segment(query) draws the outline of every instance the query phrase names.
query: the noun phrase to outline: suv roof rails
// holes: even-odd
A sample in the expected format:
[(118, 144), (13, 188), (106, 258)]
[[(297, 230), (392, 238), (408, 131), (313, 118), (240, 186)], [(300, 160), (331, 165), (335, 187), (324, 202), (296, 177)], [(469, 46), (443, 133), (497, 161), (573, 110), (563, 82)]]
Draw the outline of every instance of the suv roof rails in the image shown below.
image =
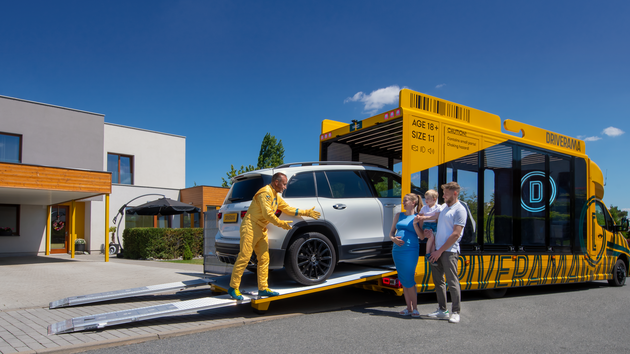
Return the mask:
[(300, 162), (285, 164), (274, 167), (274, 169), (280, 168), (295, 167), (302, 166), (325, 165), (367, 165), (374, 166), (387, 169), (387, 167), (379, 164), (366, 162), (356, 161), (313, 161), (309, 162)]

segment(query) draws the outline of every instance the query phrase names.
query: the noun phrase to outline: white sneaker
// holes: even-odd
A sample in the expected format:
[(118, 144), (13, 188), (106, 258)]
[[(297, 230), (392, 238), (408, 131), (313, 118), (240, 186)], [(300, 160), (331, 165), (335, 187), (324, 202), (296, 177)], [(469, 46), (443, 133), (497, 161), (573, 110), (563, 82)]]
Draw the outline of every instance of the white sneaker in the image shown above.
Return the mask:
[(460, 321), (460, 317), (459, 313), (452, 313), (449, 319), (449, 323), (459, 323)]
[(427, 315), (428, 317), (444, 319), (449, 317), (449, 311), (447, 310), (442, 310), (438, 308), (437, 310)]

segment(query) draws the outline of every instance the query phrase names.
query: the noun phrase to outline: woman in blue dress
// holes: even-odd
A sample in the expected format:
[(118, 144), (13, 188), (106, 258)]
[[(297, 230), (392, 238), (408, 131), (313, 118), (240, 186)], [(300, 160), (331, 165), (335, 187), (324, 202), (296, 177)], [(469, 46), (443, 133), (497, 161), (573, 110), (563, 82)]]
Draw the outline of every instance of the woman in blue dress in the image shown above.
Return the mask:
[(403, 292), (407, 308), (400, 312), (400, 315), (405, 316), (420, 317), (417, 308), (417, 290), (415, 280), (415, 272), (419, 256), (419, 246), (418, 235), (422, 234), (421, 225), (414, 222), (415, 216), (423, 204), (420, 196), (411, 193), (404, 196), (403, 200), (403, 204), (405, 212), (400, 212), (395, 215), (393, 224), (390, 233), (390, 237), (394, 244), (392, 253), (398, 274), (398, 278), (403, 287)]

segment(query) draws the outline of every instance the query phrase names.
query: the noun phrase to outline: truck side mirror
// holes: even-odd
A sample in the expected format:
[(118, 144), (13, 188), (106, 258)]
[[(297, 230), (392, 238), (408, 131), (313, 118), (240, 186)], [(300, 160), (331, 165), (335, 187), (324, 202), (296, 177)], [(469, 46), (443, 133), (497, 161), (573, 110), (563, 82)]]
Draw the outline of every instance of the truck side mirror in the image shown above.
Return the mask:
[(625, 217), (624, 216), (621, 220), (619, 225), (615, 225), (615, 231), (618, 232), (628, 232), (630, 227), (630, 220)]

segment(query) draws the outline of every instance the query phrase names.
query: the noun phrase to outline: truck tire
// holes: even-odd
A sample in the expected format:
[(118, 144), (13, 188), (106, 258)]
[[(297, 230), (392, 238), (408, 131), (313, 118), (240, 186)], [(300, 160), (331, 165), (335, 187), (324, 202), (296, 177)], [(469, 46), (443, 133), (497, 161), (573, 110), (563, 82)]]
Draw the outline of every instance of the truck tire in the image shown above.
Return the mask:
[(313, 232), (308, 232), (298, 236), (289, 247), (287, 253), (285, 260), (285, 267), (289, 276), (298, 283), (304, 285), (313, 285), (323, 283), (333, 273), (336, 263), (336, 254), (333, 245), (329, 239), (321, 233)]
[(626, 265), (623, 260), (619, 259), (618, 259), (614, 267), (613, 268), (613, 275), (612, 279), (608, 280), (609, 285), (617, 287), (623, 286), (625, 283), (627, 274), (626, 269)]

